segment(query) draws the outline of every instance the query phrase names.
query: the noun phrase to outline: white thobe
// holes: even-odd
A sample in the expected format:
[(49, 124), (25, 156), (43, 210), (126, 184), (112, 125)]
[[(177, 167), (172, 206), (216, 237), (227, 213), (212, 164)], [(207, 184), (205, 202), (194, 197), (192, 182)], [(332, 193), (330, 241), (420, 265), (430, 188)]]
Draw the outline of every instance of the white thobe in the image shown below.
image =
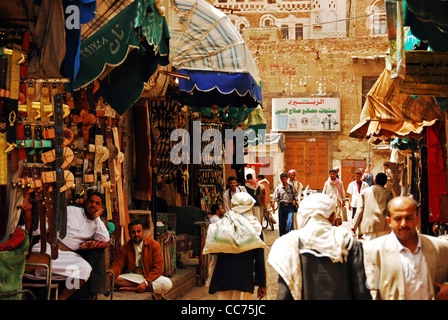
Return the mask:
[[(102, 221), (99, 217), (94, 220), (87, 219), (83, 208), (72, 206), (67, 206), (67, 223), (66, 236), (63, 240), (57, 239), (72, 250), (78, 250), (81, 244), (86, 241), (92, 239), (105, 242), (109, 241), (110, 237), (107, 229)], [(92, 269), (89, 263), (82, 258), (79, 254), (73, 251), (66, 251), (58, 250), (58, 258), (52, 261), (52, 273), (56, 276), (52, 277), (56, 280), (64, 279), (70, 277), (77, 279), (88, 280)], [(35, 278), (41, 279), (45, 278), (45, 270), (43, 273), (36, 270)], [(40, 252), (40, 243), (37, 243), (32, 250), (34, 252)], [(51, 254), (51, 248), (47, 244), (47, 253)], [(33, 278), (33, 276), (28, 275), (29, 278)], [(57, 277), (57, 275), (62, 277)]]

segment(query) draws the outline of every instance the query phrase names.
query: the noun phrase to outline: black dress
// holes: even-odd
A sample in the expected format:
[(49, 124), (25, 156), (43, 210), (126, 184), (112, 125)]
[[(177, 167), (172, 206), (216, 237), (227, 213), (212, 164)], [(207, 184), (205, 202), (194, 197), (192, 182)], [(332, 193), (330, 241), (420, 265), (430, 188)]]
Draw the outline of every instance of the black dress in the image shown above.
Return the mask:
[(264, 249), (258, 248), (237, 254), (223, 253), (219, 253), (217, 261), (211, 280), (208, 293), (213, 294), (219, 291), (237, 290), (237, 291), (254, 293), (254, 286), (262, 287), (266, 287), (266, 274)]

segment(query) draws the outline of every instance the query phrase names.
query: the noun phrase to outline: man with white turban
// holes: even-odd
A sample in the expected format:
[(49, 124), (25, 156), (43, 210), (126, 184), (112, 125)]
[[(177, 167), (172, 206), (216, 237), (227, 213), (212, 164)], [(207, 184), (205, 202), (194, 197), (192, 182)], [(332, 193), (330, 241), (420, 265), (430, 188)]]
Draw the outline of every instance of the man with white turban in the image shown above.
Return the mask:
[(231, 202), (232, 209), (225, 213), (224, 217), (219, 221), (209, 227), (203, 254), (210, 253), (217, 253), (212, 256), (209, 271), (209, 293), (213, 294), (217, 293), (218, 300), (248, 300), (252, 299), (255, 286), (258, 286), (258, 290), (257, 295), (260, 299), (266, 295), (266, 273), (264, 251), (265, 245), (263, 241), (262, 228), (258, 219), (253, 215), (252, 210), (255, 201), (248, 193), (243, 192), (233, 195)]
[(352, 237), (349, 231), (343, 228), (332, 226), (335, 216), (336, 202), (326, 195), (321, 193), (316, 193), (309, 196), (300, 203), (297, 215), (298, 229), (292, 231), (276, 240), (270, 251), (268, 261), (279, 274), (279, 285), (277, 299), (282, 300), (288, 299), (305, 300), (336, 300), (371, 299), (369, 291), (366, 287), (366, 278), (363, 261), (363, 251), (361, 243)]

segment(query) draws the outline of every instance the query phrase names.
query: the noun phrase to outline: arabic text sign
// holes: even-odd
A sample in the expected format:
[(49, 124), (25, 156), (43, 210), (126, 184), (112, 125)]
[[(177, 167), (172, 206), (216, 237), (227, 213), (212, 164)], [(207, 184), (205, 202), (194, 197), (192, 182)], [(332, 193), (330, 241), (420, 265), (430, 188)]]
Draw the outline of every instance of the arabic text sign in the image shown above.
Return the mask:
[(315, 97), (311, 98), (276, 98), (272, 99), (272, 131), (327, 131), (336, 132), (340, 131), (340, 98), (330, 98), (324, 97), (322, 98)]
[(401, 93), (416, 95), (448, 96), (448, 54), (424, 51), (418, 52), (406, 51), (406, 70), (405, 79), (401, 81), (399, 87)]
[(102, 74), (107, 64), (111, 66), (116, 66), (121, 64), (127, 56), (129, 48), (139, 48), (139, 41), (134, 26), (134, 18), (137, 13), (137, 9), (138, 1), (135, 1), (121, 11), (111, 20), (92, 35), (83, 41), (80, 48), (80, 68), (73, 85), (74, 90), (86, 85), (98, 77)]

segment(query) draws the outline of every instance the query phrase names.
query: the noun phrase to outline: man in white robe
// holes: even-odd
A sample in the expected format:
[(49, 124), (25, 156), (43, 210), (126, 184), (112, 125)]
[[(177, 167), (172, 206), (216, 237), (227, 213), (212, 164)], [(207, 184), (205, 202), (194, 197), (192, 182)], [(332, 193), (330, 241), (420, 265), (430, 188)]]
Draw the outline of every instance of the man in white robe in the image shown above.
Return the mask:
[[(53, 280), (66, 280), (66, 286), (59, 296), (59, 300), (66, 300), (87, 281), (92, 270), (90, 264), (75, 251), (79, 249), (81, 244), (90, 239), (107, 242), (111, 239), (108, 231), (100, 217), (103, 212), (103, 199), (101, 194), (97, 193), (91, 193), (88, 198), (84, 209), (79, 207), (71, 206), (67, 206), (67, 226), (66, 235), (63, 240), (58, 237), (58, 258), (52, 261), (52, 275)], [(27, 274), (26, 277), (33, 279), (45, 279), (45, 271), (36, 270), (36, 275)], [(40, 252), (40, 242), (33, 247), (32, 252)], [(50, 254), (51, 248), (47, 244), (47, 253)]]
[(278, 291), (277, 299), (282, 300), (286, 299), (307, 300), (339, 300), (372, 299), (366, 285), (366, 279), (363, 262), (362, 244), (352, 237), (349, 231), (344, 228), (339, 228), (332, 225), (335, 217), (336, 202), (326, 195), (321, 193), (316, 193), (307, 197), (300, 203), (297, 215), (298, 228), (279, 238), (274, 243), (269, 254), (268, 261), (279, 274)]

